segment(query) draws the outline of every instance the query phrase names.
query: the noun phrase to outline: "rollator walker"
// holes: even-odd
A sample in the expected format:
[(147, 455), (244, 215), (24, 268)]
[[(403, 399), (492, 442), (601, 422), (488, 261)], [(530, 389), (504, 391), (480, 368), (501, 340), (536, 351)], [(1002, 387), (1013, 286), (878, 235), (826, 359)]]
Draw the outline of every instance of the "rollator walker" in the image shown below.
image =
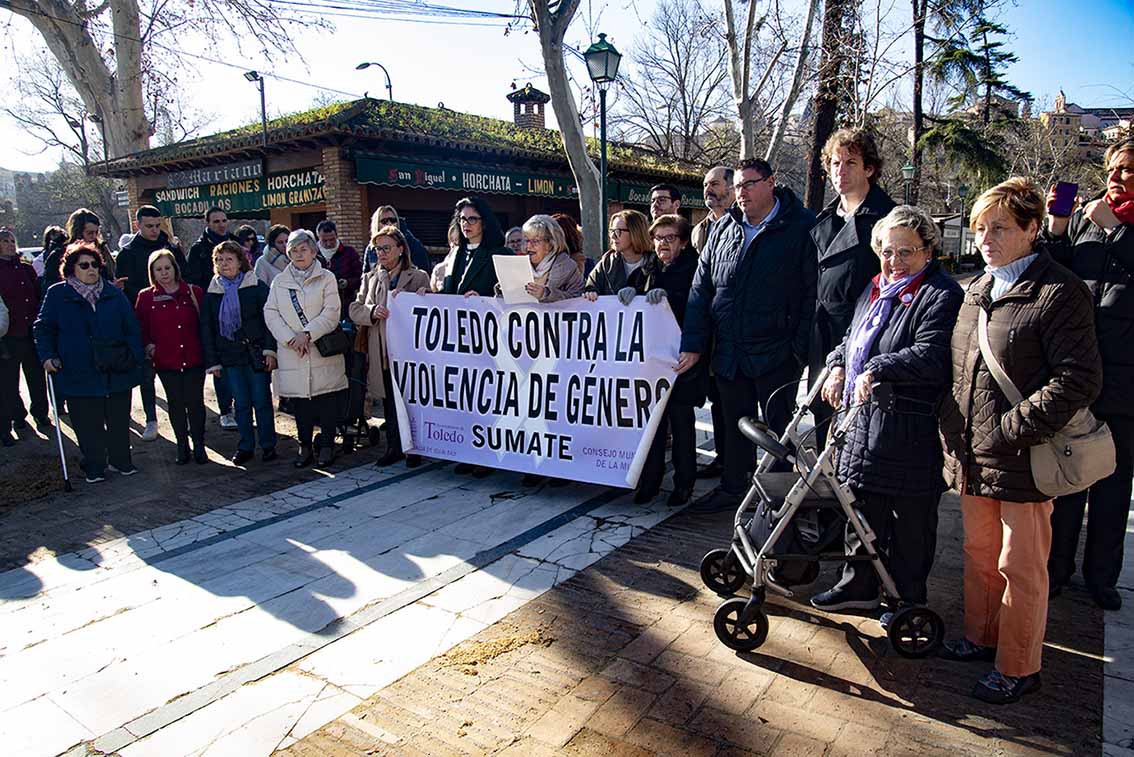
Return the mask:
[[(857, 507), (853, 490), (836, 478), (834, 461), (853, 422), (863, 405), (856, 404), (845, 410), (825, 449), (817, 454), (812, 431), (801, 432), (800, 425), (829, 373), (824, 370), (778, 440), (763, 422), (747, 417), (738, 421), (741, 432), (763, 451), (752, 477), (752, 483), (735, 514), (730, 547), (707, 552), (700, 565), (700, 575), (707, 588), (726, 598), (714, 615), (714, 630), (720, 642), (737, 651), (750, 651), (764, 644), (770, 627), (763, 607), (768, 589), (790, 599), (796, 595), (779, 577), (781, 570), (794, 569), (799, 577), (792, 583), (809, 584), (817, 578), (821, 562), (870, 561), (877, 573), (888, 608), (894, 613), (887, 629), (888, 641), (900, 656), (919, 659), (935, 652), (944, 637), (944, 623), (937, 613), (926, 607), (902, 603), (892, 578), (875, 548), (876, 535)], [(867, 554), (848, 556), (843, 551), (843, 524), (851, 523)], [(876, 385), (870, 400), (892, 410), (894, 398), (890, 385)], [(750, 579), (753, 585), (750, 599), (733, 596)], [(775, 464), (790, 465), (795, 472), (773, 472)], [(838, 532), (838, 552), (830, 551), (833, 530)], [(824, 529), (821, 517), (826, 511), (828, 524)], [(832, 520), (831, 513), (842, 516)]]

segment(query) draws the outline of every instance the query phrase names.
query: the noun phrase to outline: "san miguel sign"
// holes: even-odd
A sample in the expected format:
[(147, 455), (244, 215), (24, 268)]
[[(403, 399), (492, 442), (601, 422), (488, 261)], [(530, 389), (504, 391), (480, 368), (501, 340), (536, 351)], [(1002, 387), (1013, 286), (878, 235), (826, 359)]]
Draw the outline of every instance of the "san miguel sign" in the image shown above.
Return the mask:
[[(219, 207), (231, 214), (258, 213), (275, 208), (294, 207), (324, 203), (324, 178), (319, 170), (310, 168), (263, 176), (235, 179), (225, 179), (203, 184), (166, 188), (155, 193), (154, 203), (163, 214), (172, 217), (201, 217), (209, 207)], [(197, 178), (217, 177), (222, 175), (222, 169), (201, 169), (209, 174), (197, 173)]]
[(451, 190), (474, 193), (489, 193), (576, 199), (578, 195), (573, 178), (547, 174), (530, 174), (511, 170), (469, 166), (383, 159), (356, 156), (356, 174), (358, 182), (404, 187)]

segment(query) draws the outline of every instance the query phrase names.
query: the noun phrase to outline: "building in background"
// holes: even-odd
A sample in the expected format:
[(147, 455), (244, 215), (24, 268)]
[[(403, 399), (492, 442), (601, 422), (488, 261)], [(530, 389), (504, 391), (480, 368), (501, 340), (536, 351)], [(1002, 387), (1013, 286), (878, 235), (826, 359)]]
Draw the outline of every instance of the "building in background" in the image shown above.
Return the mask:
[[(139, 204), (153, 204), (174, 218), (200, 218), (210, 206), (220, 206), (234, 219), (253, 219), (311, 229), (325, 217), (335, 221), (344, 240), (359, 247), (367, 241), (370, 215), (381, 205), (394, 205), (415, 235), (436, 252), (446, 251), (448, 226), (455, 202), (466, 195), (483, 195), (506, 228), (521, 223), (535, 213), (565, 212), (579, 218), (577, 192), (558, 132), (545, 128), (544, 109), (549, 97), (530, 85), (507, 95), (514, 106), (514, 123), (449, 110), (364, 98), (275, 119), (268, 123), (267, 147), (259, 124), (120, 157), (94, 168), (126, 180), (131, 213)], [(650, 186), (664, 181), (678, 186), (684, 195), (682, 210), (696, 223), (705, 213), (701, 190), (702, 168), (669, 163), (642, 149), (611, 142), (609, 149), (611, 213), (628, 206), (647, 212)]]

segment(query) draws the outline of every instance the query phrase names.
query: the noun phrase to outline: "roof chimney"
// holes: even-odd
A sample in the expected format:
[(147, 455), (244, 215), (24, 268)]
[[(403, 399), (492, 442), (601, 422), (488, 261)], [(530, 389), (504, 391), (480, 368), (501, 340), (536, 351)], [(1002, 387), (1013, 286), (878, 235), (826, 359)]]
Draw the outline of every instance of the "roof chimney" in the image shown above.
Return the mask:
[(521, 129), (545, 129), (545, 114), (544, 107), (551, 99), (549, 95), (535, 88), (529, 83), (524, 87), (508, 94), (507, 99), (514, 104), (514, 124)]

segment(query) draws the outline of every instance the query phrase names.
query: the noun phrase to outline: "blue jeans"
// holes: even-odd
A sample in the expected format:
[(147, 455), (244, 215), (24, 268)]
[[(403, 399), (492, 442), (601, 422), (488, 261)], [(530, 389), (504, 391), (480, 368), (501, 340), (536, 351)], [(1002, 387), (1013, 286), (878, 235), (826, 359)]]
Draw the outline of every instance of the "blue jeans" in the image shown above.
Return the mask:
[(218, 406), (218, 415), (225, 415), (232, 412), (233, 404), (232, 392), (222, 370), (222, 375), (218, 376), (214, 376), (213, 382)]
[(274, 427), (274, 410), (270, 385), (270, 372), (254, 372), (249, 365), (243, 366), (225, 366), (222, 370), (222, 376), (227, 377), (227, 382), (235, 403), (235, 414), (240, 436), (237, 450), (244, 451), (252, 451), (255, 446), (255, 437), (253, 427), (253, 411), (255, 411), (256, 427), (259, 432), (260, 447), (265, 450), (274, 448), (276, 444), (276, 435)]

